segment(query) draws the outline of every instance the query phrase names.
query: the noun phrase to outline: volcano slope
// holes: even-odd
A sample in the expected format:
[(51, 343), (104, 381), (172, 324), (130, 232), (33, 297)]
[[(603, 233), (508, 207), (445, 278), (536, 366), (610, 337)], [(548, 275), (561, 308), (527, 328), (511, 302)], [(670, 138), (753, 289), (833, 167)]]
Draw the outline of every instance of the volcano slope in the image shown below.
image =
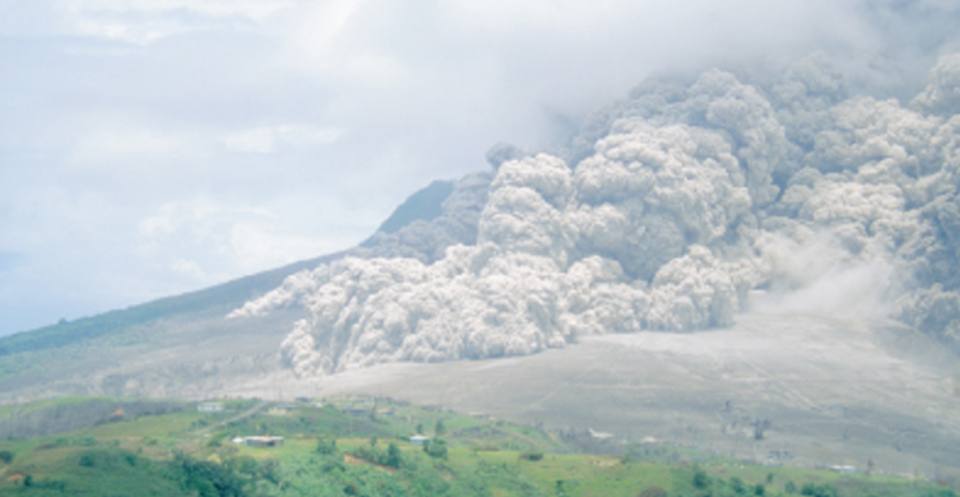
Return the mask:
[(207, 288), (85, 318), (76, 319), (0, 338), (0, 404), (61, 395), (84, 395), (184, 397), (215, 396), (223, 384), (261, 375), (281, 367), (278, 351), (282, 341), (296, 320), (304, 316), (302, 309), (289, 308), (243, 322), (224, 319), (230, 311), (280, 285), (289, 275), (337, 260), (345, 255), (364, 256), (388, 252), (431, 259), (431, 254), (454, 242), (469, 242), (469, 231), (450, 221), (450, 217), (469, 223), (471, 210), (481, 203), (487, 182), (481, 174), (457, 182), (437, 181), (414, 193), (389, 216), (371, 238), (350, 250), (302, 261)]
[(622, 443), (672, 444), (769, 463), (808, 466), (844, 466), (940, 476), (960, 474), (960, 390), (955, 373), (950, 373), (950, 358), (926, 336), (892, 323), (865, 323), (798, 312), (749, 312), (730, 329), (685, 334), (655, 333), (596, 336), (569, 347), (532, 356), (503, 359), (422, 364), (387, 364), (309, 380), (296, 378), (286, 371), (232, 388), (224, 393), (251, 396), (293, 395), (372, 394), (437, 405), (576, 432), (611, 433), (607, 443), (612, 450)]

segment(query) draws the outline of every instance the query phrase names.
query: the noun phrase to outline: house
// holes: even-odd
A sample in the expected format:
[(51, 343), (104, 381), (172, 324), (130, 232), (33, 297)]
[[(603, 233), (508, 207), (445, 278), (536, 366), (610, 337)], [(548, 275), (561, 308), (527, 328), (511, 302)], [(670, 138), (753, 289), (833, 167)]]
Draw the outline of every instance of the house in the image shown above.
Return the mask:
[(841, 473), (851, 474), (857, 472), (857, 467), (850, 465), (832, 465), (827, 468), (833, 471)]
[(425, 445), (431, 438), (423, 435), (418, 434), (409, 437), (410, 443), (417, 445)]
[(604, 440), (611, 439), (614, 435), (611, 433), (604, 432), (593, 430), (592, 428), (588, 428), (589, 435), (594, 439), (600, 440)]
[(225, 406), (220, 402), (204, 402), (197, 405), (197, 411), (203, 413), (218, 413), (223, 411)]
[(284, 437), (278, 436), (248, 436), (244, 437), (237, 437), (232, 440), (234, 444), (242, 444), (251, 447), (260, 447), (264, 448), (269, 447), (274, 447), (282, 445), (284, 441)]

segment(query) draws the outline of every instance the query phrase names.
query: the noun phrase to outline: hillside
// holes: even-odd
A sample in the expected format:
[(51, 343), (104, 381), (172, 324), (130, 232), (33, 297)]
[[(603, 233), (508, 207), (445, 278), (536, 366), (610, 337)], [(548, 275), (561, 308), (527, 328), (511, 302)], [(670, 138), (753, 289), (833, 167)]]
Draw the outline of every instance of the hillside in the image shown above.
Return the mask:
[[(757, 466), (659, 444), (615, 448), (619, 455), (602, 454), (604, 441), (431, 408), (424, 408), (383, 398), (345, 397), (278, 405), (261, 401), (221, 402), (223, 412), (199, 413), (195, 404), (179, 403), (172, 412), (135, 414), (119, 407), (99, 423), (69, 431), (0, 442), (0, 496), (94, 496), (196, 495), (216, 497), (323, 495), (408, 496), (550, 496), (659, 497), (672, 496), (769, 496), (800, 495), (818, 497), (896, 496), (901, 497), (952, 497), (957, 494), (948, 485), (875, 473), (849, 473), (843, 468), (805, 469)], [(254, 434), (284, 437), (280, 447), (250, 447), (233, 439)], [(39, 416), (61, 404), (18, 408)], [(425, 447), (411, 442), (409, 437), (420, 430), (428, 440)], [(92, 400), (76, 399), (69, 404), (81, 410)], [(134, 407), (129, 401), (112, 400), (117, 406)], [(10, 412), (0, 412), (0, 426), (7, 421)]]
[[(278, 286), (290, 275), (342, 257), (352, 251), (346, 251), (302, 261), (207, 288), (93, 316), (81, 318), (0, 338), (0, 402), (62, 394), (189, 394), (191, 387), (199, 387), (208, 378), (216, 382), (230, 381), (232, 374), (254, 375), (278, 367), (276, 356), (280, 341), (303, 311), (289, 309), (253, 323), (229, 323), (223, 319), (230, 311)], [(377, 232), (387, 234), (395, 233), (412, 223), (428, 221), (437, 217), (453, 188), (451, 182), (436, 181), (414, 194), (394, 211)], [(375, 251), (382, 242), (373, 237), (351, 253)]]

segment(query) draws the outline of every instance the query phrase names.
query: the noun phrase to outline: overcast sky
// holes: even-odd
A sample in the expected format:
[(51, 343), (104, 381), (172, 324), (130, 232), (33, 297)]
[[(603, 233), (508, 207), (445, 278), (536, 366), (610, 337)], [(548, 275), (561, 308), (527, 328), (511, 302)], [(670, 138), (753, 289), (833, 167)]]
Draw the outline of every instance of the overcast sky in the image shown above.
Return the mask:
[(0, 0), (0, 334), (94, 313), (208, 285), (289, 262), (346, 248), (365, 238), (411, 192), (437, 178), (451, 178), (486, 167), (482, 155), (493, 142), (508, 141), (528, 149), (548, 149), (559, 143), (583, 114), (619, 96), (652, 72), (690, 72), (713, 66), (775, 64), (817, 50), (852, 61), (847, 69), (870, 84), (897, 91), (917, 81), (957, 24), (957, 1), (776, 0), (485, 1), (109, 0)]

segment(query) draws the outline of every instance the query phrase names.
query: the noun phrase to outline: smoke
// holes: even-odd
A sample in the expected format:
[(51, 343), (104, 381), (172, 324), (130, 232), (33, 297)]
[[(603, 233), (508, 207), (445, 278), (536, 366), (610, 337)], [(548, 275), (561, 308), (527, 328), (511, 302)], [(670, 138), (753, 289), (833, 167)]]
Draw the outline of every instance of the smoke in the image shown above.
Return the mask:
[(799, 313), (831, 316), (860, 320), (871, 320), (884, 317), (892, 304), (891, 294), (897, 292), (899, 285), (893, 264), (885, 257), (859, 257), (852, 253), (843, 240), (830, 231), (806, 232), (801, 237), (789, 238), (777, 232), (763, 234), (762, 250), (768, 284), (762, 290), (755, 292), (750, 303), (750, 310), (772, 313)]
[(955, 344), (960, 330), (960, 198), (960, 118), (955, 113), (960, 85), (959, 57), (950, 55), (937, 62), (923, 91), (909, 102), (856, 95), (822, 56), (800, 60), (775, 81), (751, 82), (726, 71), (710, 70), (688, 84), (648, 80), (626, 99), (594, 116), (561, 154), (528, 154), (504, 145), (489, 154), (496, 173), (462, 179), (437, 220), (416, 222), (339, 261), (290, 277), (280, 288), (230, 314), (235, 317), (265, 313), (279, 306), (301, 304), (309, 312), (284, 341), (283, 356), (300, 375), (325, 374), (387, 361), (433, 361), (529, 354), (574, 342), (581, 335), (659, 330), (680, 331), (730, 325), (751, 303), (752, 290), (764, 289), (768, 296), (752, 303), (761, 308), (867, 318), (891, 315)]

